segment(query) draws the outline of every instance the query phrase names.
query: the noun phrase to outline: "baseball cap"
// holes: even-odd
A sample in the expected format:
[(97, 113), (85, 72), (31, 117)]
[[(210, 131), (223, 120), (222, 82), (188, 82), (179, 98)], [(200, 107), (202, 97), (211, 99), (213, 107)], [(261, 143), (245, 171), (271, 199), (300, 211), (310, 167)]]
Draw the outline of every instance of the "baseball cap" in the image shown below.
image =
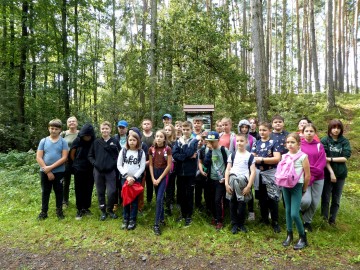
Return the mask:
[(123, 120), (120, 120), (117, 124), (118, 127), (123, 127), (127, 128), (128, 126), (128, 125), (127, 121)]
[(219, 133), (215, 131), (210, 131), (207, 135), (205, 139), (207, 141), (214, 141), (219, 140)]
[(172, 119), (172, 116), (169, 114), (164, 114), (162, 118), (162, 119), (167, 118)]

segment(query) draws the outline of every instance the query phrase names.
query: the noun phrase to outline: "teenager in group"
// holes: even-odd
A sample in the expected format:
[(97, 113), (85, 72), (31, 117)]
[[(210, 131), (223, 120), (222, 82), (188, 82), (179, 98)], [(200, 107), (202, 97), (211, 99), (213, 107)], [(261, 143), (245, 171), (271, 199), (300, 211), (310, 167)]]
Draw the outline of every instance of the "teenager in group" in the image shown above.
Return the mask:
[(126, 136), (128, 129), (128, 125), (127, 121), (123, 120), (120, 120), (117, 124), (117, 133), (114, 137), (119, 143), (121, 147), (121, 148), (125, 147), (126, 141)]
[(172, 122), (172, 118), (171, 114), (166, 113), (166, 114), (163, 115), (162, 119), (164, 127), (168, 124), (171, 124)]
[[(349, 141), (343, 136), (344, 128), (343, 123), (339, 120), (335, 119), (330, 121), (328, 125), (327, 136), (326, 136), (320, 140), (323, 145), (326, 153), (327, 163), (325, 171), (324, 185), (322, 194), (321, 207), (321, 214), (324, 219), (328, 221), (330, 225), (335, 225), (337, 214), (339, 209), (341, 196), (345, 181), (348, 172), (346, 164), (351, 155), (351, 147)], [(331, 207), (330, 204), (330, 199), (331, 201)]]
[(219, 136), (221, 136), (223, 131), (223, 127), (222, 122), (221, 120), (217, 120), (215, 124), (215, 131), (219, 133)]
[[(246, 150), (250, 152), (254, 143), (256, 140), (253, 136), (249, 134), (250, 130), (250, 123), (248, 120), (244, 119), (242, 120), (240, 120), (238, 126), (238, 133), (247, 135), (247, 138)], [(249, 200), (247, 204), (249, 213), (248, 218), (251, 221), (255, 220), (254, 204), (254, 200), (253, 195), (250, 200)], [(251, 189), (251, 193), (252, 195), (252, 191)]]
[[(165, 213), (170, 216), (172, 215), (172, 210), (171, 205), (175, 203), (175, 186), (176, 174), (174, 169), (175, 163), (172, 161), (170, 172), (169, 171), (168, 177), (165, 195)], [(176, 131), (175, 127), (171, 124), (169, 124), (165, 126), (164, 130), (166, 134), (166, 137), (168, 144), (171, 148), (172, 149), (175, 144), (177, 138), (176, 135)]]
[[(282, 186), (282, 191), (285, 204), (286, 221), (287, 235), (286, 239), (282, 242), (282, 246), (289, 246), (293, 240), (293, 220), (299, 234), (299, 239), (293, 248), (296, 250), (304, 248), (307, 244), (307, 236), (299, 213), (302, 196), (306, 191), (310, 178), (310, 166), (307, 154), (300, 151), (300, 136), (296, 133), (290, 133), (286, 139), (286, 146), (288, 150), (288, 153), (283, 155), (282, 159), (278, 165), (275, 177), (280, 177), (276, 179), (279, 186)], [(292, 165), (293, 171), (289, 168), (286, 173), (286, 163)], [(289, 179), (294, 179), (294, 182), (289, 182), (287, 177), (292, 177)]]
[(257, 127), (257, 120), (254, 118), (249, 118), (250, 128), (249, 134), (255, 138), (256, 140), (260, 140), (260, 136), (256, 129)]
[(165, 224), (164, 217), (164, 196), (166, 188), (167, 176), (171, 168), (172, 162), (172, 155), (171, 148), (168, 144), (166, 134), (164, 130), (158, 130), (155, 135), (154, 145), (149, 148), (149, 165), (151, 177), (155, 188), (156, 198), (156, 206), (155, 217), (154, 232), (156, 236), (161, 234), (160, 228), (160, 224)]
[[(67, 124), (68, 130), (61, 132), (61, 136), (64, 138), (68, 145), (69, 150), (71, 147), (73, 142), (77, 136), (79, 132), (78, 127), (78, 121), (76, 117), (72, 116), (67, 119)], [(71, 159), (68, 158), (65, 164), (65, 168), (63, 184), (63, 205), (64, 207), (68, 207), (69, 203), (69, 195), (71, 180), (72, 168)]]
[(301, 203), (301, 210), (303, 214), (303, 218), (305, 230), (312, 231), (311, 223), (314, 215), (316, 211), (318, 205), (320, 201), (324, 183), (324, 169), (326, 165), (326, 155), (322, 144), (315, 140), (316, 128), (313, 124), (309, 123), (304, 126), (303, 130), (304, 138), (301, 142), (301, 151), (307, 154), (309, 159), (311, 176), (310, 181), (305, 194), (303, 195)]
[(40, 167), (40, 175), (42, 194), (42, 209), (37, 219), (42, 220), (48, 218), (48, 208), (51, 190), (54, 190), (56, 201), (56, 214), (59, 219), (63, 219), (64, 216), (62, 208), (63, 192), (62, 180), (64, 176), (65, 168), (64, 162), (66, 162), (68, 155), (68, 144), (60, 135), (62, 124), (61, 120), (57, 119), (54, 119), (49, 122), (48, 127), (49, 135), (41, 140), (38, 147), (36, 155), (36, 160)]
[(176, 163), (176, 169), (178, 188), (178, 197), (181, 209), (181, 216), (178, 221), (185, 219), (185, 226), (189, 226), (192, 221), (193, 208), (194, 200), (194, 191), (195, 179), (197, 167), (197, 151), (198, 143), (201, 138), (199, 135), (195, 138), (191, 139), (192, 125), (190, 121), (186, 121), (182, 123), (182, 136), (176, 142), (172, 150), (173, 158)]
[(236, 142), (235, 133), (231, 131), (232, 125), (232, 121), (231, 119), (226, 117), (222, 119), (223, 131), (223, 133), (221, 134), (219, 141), (220, 146), (223, 146), (227, 148), (231, 153), (235, 152), (236, 146)]
[(209, 196), (209, 189), (207, 181), (207, 169), (203, 164), (203, 160), (205, 155), (206, 143), (205, 139), (207, 135), (207, 132), (203, 132), (201, 138), (202, 136), (201, 140), (198, 145), (198, 149), (197, 153), (198, 159), (198, 169), (196, 174), (195, 189), (195, 207), (201, 211), (204, 210), (204, 205), (203, 207), (202, 203), (203, 193), (204, 195), (204, 199), (206, 207), (206, 210), (210, 211), (211, 209), (211, 204)]
[(246, 201), (252, 197), (251, 189), (255, 179), (256, 172), (254, 156), (246, 149), (248, 142), (248, 135), (246, 134), (240, 133), (236, 135), (237, 152), (228, 157), (227, 164), (227, 168), (225, 174), (225, 185), (226, 191), (230, 198), (230, 211), (232, 227), (231, 232), (235, 235), (238, 231), (247, 232), (247, 228), (244, 226), (246, 210)]
[(72, 161), (72, 166), (74, 173), (75, 192), (77, 212), (76, 219), (79, 220), (85, 215), (90, 215), (91, 213), (90, 209), (94, 183), (93, 170), (93, 166), (88, 159), (88, 154), (92, 144), (95, 139), (95, 132), (93, 126), (90, 124), (85, 124), (81, 129), (79, 133), (77, 138), (73, 141), (71, 150), (70, 151), (70, 157)]
[[(145, 169), (146, 161), (146, 155), (141, 148), (141, 140), (137, 132), (129, 132), (127, 137), (127, 141), (125, 146), (120, 152), (117, 161), (117, 167), (120, 173), (121, 177), (122, 189), (126, 185), (130, 187), (136, 182), (141, 185), (142, 175)], [(136, 228), (136, 224), (138, 211), (138, 196), (134, 197), (129, 204), (124, 205), (123, 210), (123, 222), (120, 229), (134, 230)]]
[(201, 135), (204, 130), (202, 129), (203, 125), (203, 120), (201, 116), (197, 116), (193, 118), (193, 136), (200, 135)]
[[(116, 176), (116, 162), (121, 148), (118, 140), (110, 136), (111, 132), (111, 123), (105, 120), (100, 126), (101, 137), (96, 139), (90, 148), (88, 158), (90, 162), (94, 167), (93, 173), (98, 199), (99, 206), (101, 213), (100, 220), (104, 222), (108, 215), (115, 220), (118, 216), (113, 212), (114, 205), (117, 201)], [(106, 202), (105, 193), (107, 193), (107, 204)]]
[[(311, 123), (313, 122), (306, 117), (304, 117), (300, 119), (298, 123), (298, 129), (297, 133), (298, 133), (301, 139), (302, 140), (303, 140), (305, 136), (304, 136), (303, 132), (304, 126), (310, 123)], [(320, 140), (316, 133), (314, 136), (314, 139), (318, 142), (320, 142)]]
[(223, 227), (223, 206), (225, 195), (225, 172), (227, 165), (228, 156), (231, 155), (230, 151), (223, 146), (220, 145), (219, 140), (219, 134), (214, 131), (209, 132), (205, 139), (207, 148), (205, 151), (205, 156), (203, 160), (203, 165), (207, 168), (208, 174), (209, 196), (211, 199), (211, 209), (215, 225), (216, 225), (216, 230), (221, 230)]
[(179, 139), (182, 135), (182, 121), (177, 121), (175, 122), (176, 138)]
[(278, 149), (281, 155), (282, 155), (288, 152), (288, 150), (286, 147), (286, 138), (289, 133), (285, 130), (284, 129), (285, 122), (283, 117), (279, 115), (275, 115), (272, 119), (272, 128), (273, 128), (272, 132), (270, 136), (273, 141), (278, 145)]
[(275, 233), (279, 233), (281, 229), (278, 223), (278, 202), (276, 199), (269, 197), (266, 185), (261, 172), (268, 172), (272, 169), (275, 169), (277, 165), (281, 158), (280, 152), (276, 143), (270, 139), (271, 129), (272, 131), (272, 125), (266, 122), (261, 122), (259, 125), (259, 132), (261, 139), (259, 140), (253, 145), (252, 152), (255, 156), (256, 168), (260, 171), (259, 176), (258, 190), (255, 189), (255, 193), (256, 197), (259, 201), (260, 210), (261, 214), (261, 218), (260, 222), (266, 224), (270, 224), (268, 217), (269, 215), (269, 209), (271, 214), (272, 226)]

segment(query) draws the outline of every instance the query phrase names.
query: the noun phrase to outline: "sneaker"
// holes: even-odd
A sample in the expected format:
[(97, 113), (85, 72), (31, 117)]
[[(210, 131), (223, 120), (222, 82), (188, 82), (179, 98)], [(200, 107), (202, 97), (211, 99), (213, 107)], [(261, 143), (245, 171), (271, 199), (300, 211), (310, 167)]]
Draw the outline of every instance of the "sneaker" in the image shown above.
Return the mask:
[(77, 220), (81, 220), (83, 215), (83, 212), (79, 210), (78, 209), (75, 219)]
[(129, 222), (128, 220), (123, 220), (123, 222), (121, 226), (121, 229), (124, 230), (128, 228)]
[(305, 232), (312, 232), (312, 228), (311, 223), (305, 222), (304, 224), (304, 228)]
[(46, 220), (44, 219), (48, 218), (48, 216), (47, 212), (45, 212), (41, 211), (37, 218), (39, 220)]
[(162, 235), (161, 234), (160, 228), (159, 225), (155, 225), (153, 231), (154, 229), (154, 234), (158, 236)]
[(107, 213), (105, 211), (101, 211), (100, 221), (105, 221), (107, 217)]
[(92, 214), (92, 212), (88, 209), (82, 209), (81, 211), (83, 216), (91, 216)]
[(253, 212), (249, 212), (248, 219), (250, 221), (254, 221), (255, 219), (255, 213)]
[(247, 228), (243, 225), (241, 225), (238, 227), (238, 231), (240, 231), (244, 233), (247, 233), (248, 232)]
[(116, 212), (118, 209), (118, 204), (114, 204), (113, 208), (113, 212)]
[(329, 220), (329, 222), (328, 222), (330, 226), (335, 227), (336, 227), (336, 225), (335, 221)]
[(218, 231), (222, 229), (223, 228), (223, 224), (220, 222), (219, 221), (216, 225), (216, 230)]
[(127, 228), (129, 230), (134, 230), (136, 227), (136, 222), (134, 220), (130, 220), (129, 224)]
[(233, 225), (232, 229), (231, 230), (232, 234), (237, 234), (238, 232), (238, 226), (237, 225)]
[(118, 217), (113, 211), (109, 211), (108, 215), (113, 219), (117, 219)]
[(278, 223), (274, 223), (272, 226), (275, 233), (280, 233), (281, 231), (281, 229)]
[(59, 220), (66, 218), (65, 217), (63, 213), (63, 210), (59, 208), (59, 209), (56, 210), (56, 214)]
[(166, 226), (165, 220), (161, 220), (160, 222), (160, 226)]
[(185, 221), (185, 226), (190, 226), (192, 222), (192, 219), (190, 218), (186, 218)]

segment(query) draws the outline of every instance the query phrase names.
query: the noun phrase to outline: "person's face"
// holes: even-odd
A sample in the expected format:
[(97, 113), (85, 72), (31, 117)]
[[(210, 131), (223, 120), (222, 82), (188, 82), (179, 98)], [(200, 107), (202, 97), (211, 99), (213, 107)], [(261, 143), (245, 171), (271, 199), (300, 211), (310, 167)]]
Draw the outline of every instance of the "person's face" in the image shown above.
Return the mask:
[(252, 119), (248, 122), (250, 122), (250, 127), (252, 130), (256, 130), (256, 121), (253, 119)]
[(270, 134), (270, 130), (265, 126), (261, 126), (263, 125), (259, 126), (259, 134), (261, 138), (266, 140), (268, 139)]
[(178, 133), (181, 133), (182, 132), (182, 128), (181, 125), (177, 124), (176, 123), (175, 128)]
[(206, 143), (211, 145), (213, 149), (217, 149), (219, 145), (219, 141), (217, 140), (213, 141), (206, 141), (208, 142)]
[(201, 120), (194, 120), (193, 123), (194, 130), (199, 131), (203, 128), (202, 127), (203, 124)]
[(282, 131), (284, 126), (284, 122), (283, 121), (279, 119), (275, 119), (272, 123), (272, 126), (274, 130), (278, 131)]
[(230, 122), (222, 122), (223, 130), (225, 133), (229, 133), (231, 131), (231, 127)]
[(124, 126), (119, 126), (118, 129), (119, 134), (123, 136), (124, 134), (125, 136), (127, 132), (127, 128), (123, 127)]
[(142, 129), (145, 131), (147, 131), (151, 130), (152, 126), (152, 125), (150, 121), (143, 121), (142, 125)]
[(164, 125), (171, 124), (171, 120), (172, 121), (170, 118), (166, 117), (163, 118), (163, 123)]
[(85, 141), (90, 141), (91, 140), (91, 136), (90, 135), (86, 135), (81, 138)]
[(303, 129), (303, 128), (307, 123), (308, 125), (308, 121), (306, 120), (301, 120), (298, 125), (298, 129), (301, 133)]
[(239, 150), (241, 150), (245, 149), (245, 148), (247, 144), (247, 139), (241, 136), (237, 136), (236, 139), (236, 144)]
[(247, 134), (249, 130), (249, 127), (246, 125), (241, 125), (240, 128), (240, 132), (243, 134)]
[(286, 141), (286, 146), (287, 148), (291, 153), (296, 152), (298, 151), (300, 147), (298, 143), (295, 138), (292, 137), (288, 137)]
[(129, 134), (128, 141), (129, 147), (132, 148), (136, 148), (137, 144), (137, 139)]
[(184, 137), (189, 138), (191, 135), (191, 128), (189, 127), (182, 127), (182, 132), (183, 136), (186, 136)]
[(161, 132), (157, 132), (155, 136), (155, 140), (158, 145), (159, 146), (160, 146), (164, 145), (165, 139), (164, 134)]
[(69, 118), (67, 121), (67, 126), (69, 129), (72, 128), (77, 128), (78, 124), (77, 120), (73, 118)]
[(167, 136), (171, 136), (172, 132), (172, 130), (170, 126), (166, 126), (164, 129), (165, 132)]
[(56, 126), (51, 126), (48, 128), (50, 136), (55, 137), (59, 136), (61, 132), (61, 128), (55, 127)]
[(110, 136), (111, 129), (110, 128), (108, 125), (101, 125), (100, 130), (102, 137), (105, 138)]
[(334, 126), (331, 130), (331, 135), (337, 137), (338, 137), (341, 132), (341, 128), (337, 126), (335, 128)]
[(315, 135), (315, 131), (313, 127), (310, 126), (305, 128), (303, 134), (304, 132), (305, 139), (308, 141), (312, 141)]
[(216, 130), (218, 133), (222, 133), (223, 131), (223, 127), (222, 122), (220, 122), (216, 124)]

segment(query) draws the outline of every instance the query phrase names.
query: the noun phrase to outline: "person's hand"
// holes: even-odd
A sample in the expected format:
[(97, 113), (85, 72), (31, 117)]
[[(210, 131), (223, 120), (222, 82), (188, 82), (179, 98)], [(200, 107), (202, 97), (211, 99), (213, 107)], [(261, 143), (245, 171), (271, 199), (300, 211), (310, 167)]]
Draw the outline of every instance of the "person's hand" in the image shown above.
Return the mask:
[(333, 172), (330, 174), (330, 178), (332, 183), (336, 183), (337, 181), (335, 174)]
[(219, 180), (220, 185), (221, 184), (225, 183), (225, 178), (221, 178), (223, 179)]
[(128, 186), (132, 186), (134, 184), (135, 180), (133, 177), (127, 177), (128, 185)]
[(159, 180), (155, 180), (154, 178), (153, 183), (154, 186), (158, 186), (159, 184)]
[(233, 194), (233, 191), (229, 184), (227, 184), (225, 185), (226, 189), (226, 192), (230, 194)]
[(49, 181), (53, 181), (55, 178), (54, 174), (50, 171), (50, 172), (47, 173), (47, 176)]
[(196, 140), (201, 141), (202, 138), (201, 135), (197, 134), (199, 135), (196, 135)]
[(203, 171), (200, 171), (200, 172), (203, 176), (207, 177), (207, 173)]
[(213, 146), (211, 142), (208, 141), (206, 144), (206, 146), (207, 146), (209, 150), (213, 150)]
[(249, 194), (251, 189), (250, 187), (246, 186), (243, 190), (242, 195), (244, 195), (245, 196)]
[(260, 164), (263, 158), (261, 157), (255, 157), (255, 163), (259, 164), (259, 162)]
[(45, 174), (49, 174), (47, 173), (51, 172), (52, 169), (51, 166), (45, 166), (43, 167), (42, 168), (42, 169)]
[(191, 159), (196, 159), (197, 155), (197, 152), (195, 152), (191, 157)]

